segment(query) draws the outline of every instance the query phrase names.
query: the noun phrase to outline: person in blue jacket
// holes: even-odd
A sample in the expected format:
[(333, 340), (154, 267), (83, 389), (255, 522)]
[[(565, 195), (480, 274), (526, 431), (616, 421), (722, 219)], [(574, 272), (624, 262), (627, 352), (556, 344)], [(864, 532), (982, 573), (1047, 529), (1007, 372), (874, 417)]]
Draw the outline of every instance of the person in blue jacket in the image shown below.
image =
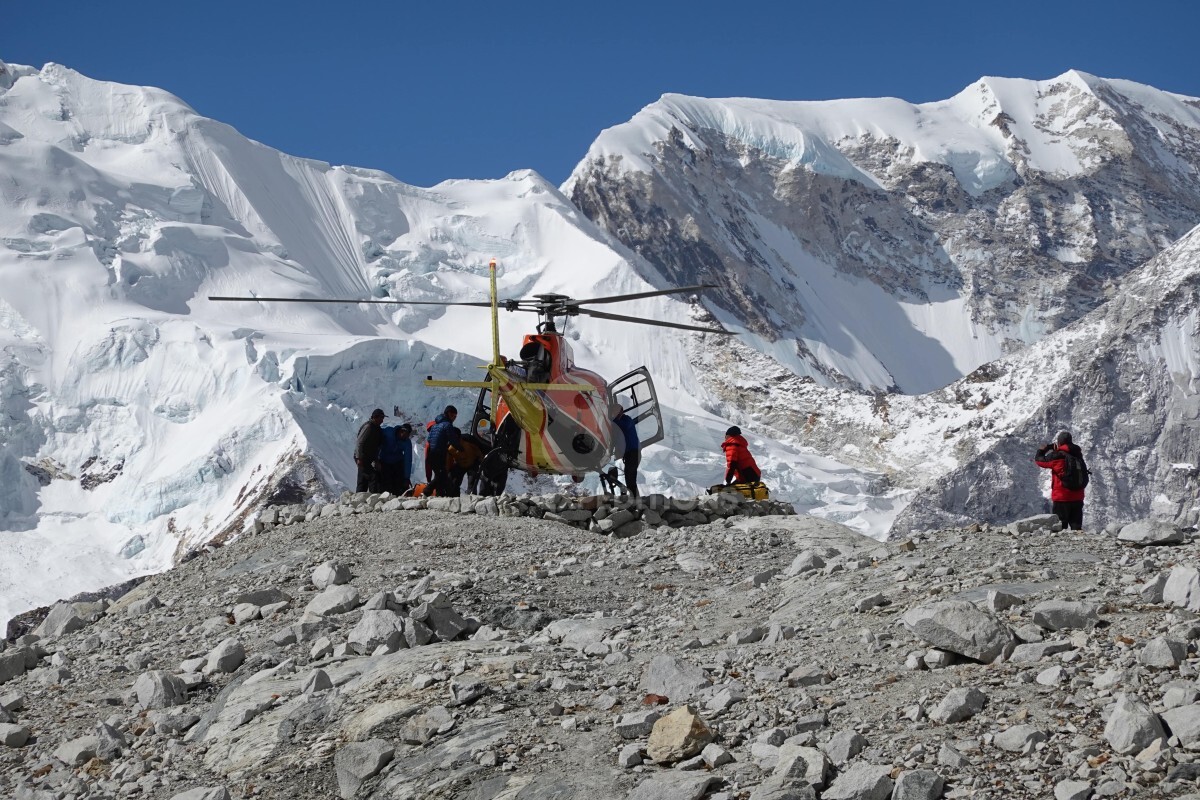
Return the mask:
[(614, 402), (610, 408), (614, 429), (614, 452), (622, 458), (624, 470), (625, 483), (631, 497), (637, 498), (639, 495), (637, 487), (637, 470), (640, 463), (640, 442), (635, 421), (625, 413), (624, 408), (618, 403)]
[(437, 496), (458, 496), (461, 488), (454, 485), (448, 464), (448, 450), (450, 446), (460, 444), (462, 434), (454, 424), (458, 413), (455, 406), (448, 405), (442, 414), (437, 417), (427, 435), (427, 449), (428, 469), (432, 469), (432, 481), (434, 492)]
[(381, 477), (380, 481), (382, 490), (398, 496), (409, 490), (413, 455), (411, 439), (412, 426), (407, 422), (398, 426), (382, 428), (383, 438), (378, 459), (381, 466)]

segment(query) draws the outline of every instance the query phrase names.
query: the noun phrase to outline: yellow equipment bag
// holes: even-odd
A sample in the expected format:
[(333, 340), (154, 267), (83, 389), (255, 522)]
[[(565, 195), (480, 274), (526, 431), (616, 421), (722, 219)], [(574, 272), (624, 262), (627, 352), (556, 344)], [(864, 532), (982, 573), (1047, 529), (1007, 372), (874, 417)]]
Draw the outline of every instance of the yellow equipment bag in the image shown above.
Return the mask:
[(716, 485), (709, 488), (709, 494), (715, 494), (725, 492), (737, 492), (750, 499), (755, 500), (763, 500), (769, 498), (769, 488), (762, 482), (754, 483), (736, 483), (728, 485)]

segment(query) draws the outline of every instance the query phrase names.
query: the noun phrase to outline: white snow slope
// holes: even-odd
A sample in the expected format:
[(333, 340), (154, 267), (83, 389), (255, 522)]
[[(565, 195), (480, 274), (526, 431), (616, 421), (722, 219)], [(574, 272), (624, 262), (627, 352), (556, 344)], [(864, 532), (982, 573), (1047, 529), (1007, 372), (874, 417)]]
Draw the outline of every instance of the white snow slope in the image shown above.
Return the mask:
[[(285, 481), (333, 493), (353, 484), (352, 443), (357, 426), (372, 407), (401, 408), (401, 418), (422, 424), (447, 402), (470, 407), (472, 396), (424, 388), (422, 377), (471, 377), (490, 349), (487, 316), (481, 309), (209, 302), (207, 295), (383, 297), (436, 300), (485, 300), (487, 260), (499, 259), (502, 298), (557, 291), (577, 298), (666, 288), (650, 269), (583, 218), (558, 190), (530, 171), (495, 181), (450, 181), (427, 190), (408, 186), (382, 173), (295, 158), (243, 137), (229, 126), (204, 118), (164, 91), (94, 81), (56, 64), (37, 69), (0, 63), (0, 622), (29, 607), (167, 567), (180, 550), (241, 529), (246, 516)], [(588, 320), (570, 322), (577, 362), (613, 378), (642, 363), (651, 365), (668, 417), (666, 443), (645, 453), (644, 490), (692, 494), (721, 476), (717, 444), (727, 423), (712, 414), (686, 353), (689, 334)], [(872, 493), (877, 477), (778, 442), (750, 437), (777, 495), (812, 513), (830, 515), (879, 536), (903, 504), (901, 492)], [(645, 300), (612, 308), (620, 313), (688, 322), (696, 309), (686, 298)], [(534, 320), (507, 314), (501, 318), (501, 348), (510, 353)]]

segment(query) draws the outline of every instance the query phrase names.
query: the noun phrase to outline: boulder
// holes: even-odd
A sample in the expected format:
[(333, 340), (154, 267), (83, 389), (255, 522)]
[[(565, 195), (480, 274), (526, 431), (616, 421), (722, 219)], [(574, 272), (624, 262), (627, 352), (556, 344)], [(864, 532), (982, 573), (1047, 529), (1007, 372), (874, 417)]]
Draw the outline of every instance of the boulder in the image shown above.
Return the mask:
[(389, 743), (380, 739), (373, 739), (365, 741), (347, 744), (340, 748), (335, 755), (334, 762), (338, 785), (339, 796), (344, 800), (351, 800), (356, 797), (362, 784), (367, 780), (380, 772), (391, 760), (394, 754), (394, 747)]
[(970, 718), (982, 710), (987, 701), (987, 697), (980, 690), (972, 688), (953, 688), (929, 715), (934, 721), (942, 723), (954, 723)]
[(936, 800), (942, 797), (944, 788), (944, 783), (941, 776), (930, 770), (907, 770), (897, 777), (891, 800)]
[(718, 777), (680, 772), (654, 776), (638, 784), (627, 796), (626, 800), (699, 800), (706, 795), (710, 786), (720, 781)]
[(207, 656), (203, 669), (203, 673), (209, 675), (219, 673), (233, 673), (245, 660), (246, 654), (243, 644), (236, 638), (229, 638), (224, 640), (213, 649)]
[(956, 653), (988, 664), (1016, 644), (1011, 630), (992, 616), (966, 601), (942, 601), (910, 609), (903, 617), (903, 623), (914, 634), (936, 648)]
[(658, 763), (671, 763), (695, 756), (715, 738), (702, 718), (689, 706), (681, 706), (655, 723), (651, 732), (646, 751), (649, 758)]
[(170, 800), (231, 800), (229, 793), (225, 787), (200, 787), (181, 793), (172, 796)]
[(1172, 735), (1178, 738), (1183, 746), (1190, 749), (1192, 745), (1200, 741), (1200, 705), (1191, 704), (1166, 710), (1162, 716)]
[(1077, 601), (1050, 600), (1037, 604), (1032, 610), (1032, 619), (1034, 623), (1048, 630), (1060, 630), (1071, 629), (1090, 630), (1100, 621), (1097, 604)]
[(54, 757), (71, 767), (81, 766), (96, 757), (96, 752), (98, 743), (95, 736), (83, 736), (64, 743), (54, 750)]
[(353, 610), (363, 603), (359, 592), (356, 588), (346, 585), (332, 585), (325, 589), (311, 600), (305, 608), (306, 613), (322, 616), (326, 616), (345, 613)]
[(865, 763), (858, 763), (850, 767), (836, 778), (828, 789), (821, 794), (822, 800), (889, 800), (894, 787), (890, 766)]
[(23, 747), (30, 738), (30, 731), (26, 726), (10, 723), (0, 723), (0, 746), (15, 748)]
[(1144, 702), (1137, 697), (1122, 693), (1116, 696), (1116, 703), (1104, 729), (1104, 738), (1114, 750), (1123, 755), (1132, 755), (1140, 751), (1153, 742), (1166, 737), (1161, 721)]
[(317, 567), (312, 574), (311, 578), (313, 585), (322, 590), (332, 586), (347, 584), (351, 578), (350, 568), (344, 564), (334, 561), (326, 561)]
[(1200, 570), (1191, 566), (1177, 565), (1171, 570), (1163, 589), (1162, 600), (1164, 604), (1186, 608), (1192, 611), (1200, 611)]
[(1180, 544), (1186, 542), (1187, 538), (1185, 533), (1170, 522), (1162, 520), (1140, 520), (1124, 525), (1121, 529), (1117, 537), (1119, 541), (1136, 546), (1156, 546)]
[(87, 626), (87, 622), (79, 615), (74, 607), (68, 603), (58, 603), (52, 607), (46, 618), (33, 632), (38, 636), (44, 638), (56, 637), (79, 630)]
[(674, 702), (685, 702), (701, 689), (710, 685), (706, 672), (700, 667), (677, 657), (661, 654), (651, 660), (644, 670), (638, 689), (643, 693), (662, 695)]
[(1024, 753), (1030, 752), (1038, 743), (1046, 741), (1047, 737), (1046, 733), (1035, 726), (1026, 724), (1012, 727), (997, 734), (994, 739), (994, 744), (1001, 749), (1009, 752)]
[(1187, 643), (1179, 640), (1159, 636), (1150, 640), (1145, 646), (1139, 656), (1139, 662), (1148, 667), (1163, 669), (1173, 669), (1177, 667), (1187, 658)]
[(136, 681), (133, 688), (139, 704), (145, 709), (159, 709), (183, 704), (186, 700), (186, 686), (181, 679), (164, 671), (158, 670), (154, 670), (143, 673)]
[(394, 652), (408, 645), (403, 636), (404, 622), (403, 617), (389, 610), (368, 610), (363, 612), (362, 617), (349, 634), (347, 642), (355, 652), (364, 655), (372, 654), (380, 647), (386, 648), (388, 652)]

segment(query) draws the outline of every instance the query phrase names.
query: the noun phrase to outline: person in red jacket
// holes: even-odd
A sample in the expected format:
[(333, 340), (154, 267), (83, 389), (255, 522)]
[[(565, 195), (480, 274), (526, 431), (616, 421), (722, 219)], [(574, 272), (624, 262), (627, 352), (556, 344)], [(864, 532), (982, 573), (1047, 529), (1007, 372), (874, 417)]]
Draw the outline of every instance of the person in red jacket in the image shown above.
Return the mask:
[(742, 483), (757, 483), (761, 478), (761, 473), (753, 457), (749, 451), (747, 441), (741, 434), (740, 427), (732, 426), (726, 432), (726, 437), (721, 446), (725, 453), (727, 466), (725, 477), (726, 486), (735, 482)]
[(1081, 458), (1081, 449), (1073, 443), (1070, 431), (1062, 430), (1057, 433), (1054, 444), (1043, 444), (1037, 451), (1034, 462), (1040, 467), (1051, 471), (1051, 491), (1052, 511), (1062, 522), (1064, 528), (1068, 527), (1073, 530), (1082, 530), (1083, 512), (1085, 493), (1084, 488), (1072, 489), (1064, 485), (1062, 478), (1068, 469), (1067, 452)]

